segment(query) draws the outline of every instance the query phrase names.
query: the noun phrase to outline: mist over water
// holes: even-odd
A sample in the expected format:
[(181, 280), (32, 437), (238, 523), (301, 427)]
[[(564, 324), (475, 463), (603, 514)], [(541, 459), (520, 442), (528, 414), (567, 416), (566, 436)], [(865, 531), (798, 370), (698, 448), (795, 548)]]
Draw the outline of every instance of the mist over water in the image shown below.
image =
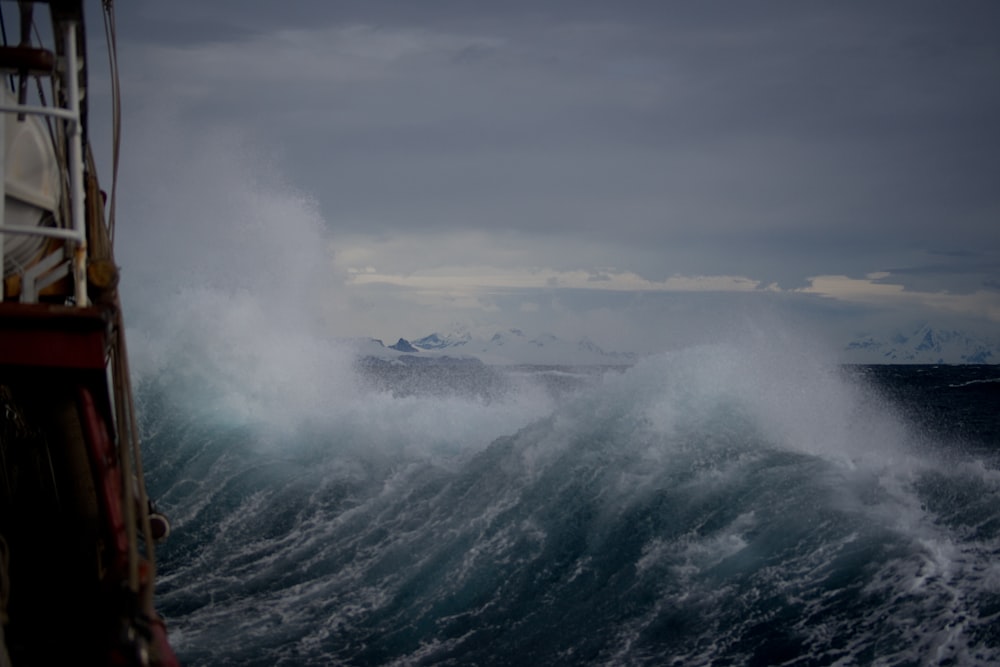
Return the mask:
[[(309, 201), (262, 178), (256, 168), (225, 161), (230, 149), (201, 151), (191, 171), (154, 178), (144, 228), (124, 244), (128, 331), (140, 404), (150, 490), (175, 527), (162, 549), (159, 603), (182, 661), (189, 665), (468, 664), (994, 664), (1000, 657), (1000, 461), (995, 430), (967, 443), (948, 422), (931, 430), (870, 377), (838, 367), (816, 348), (774, 322), (749, 322), (728, 341), (650, 356), (626, 370), (464, 368), (461, 380), (439, 369), (401, 390), (392, 369), (367, 369), (349, 344), (336, 343), (328, 233)], [(148, 263), (134, 263), (144, 245), (161, 249)]]
[(178, 649), (190, 664), (665, 664), (711, 664), (721, 659), (749, 664), (990, 663), (999, 655), (995, 619), (1000, 605), (1000, 480), (996, 460), (957, 457), (947, 442), (928, 444), (880, 393), (837, 368), (798, 359), (781, 365), (778, 351), (719, 344), (647, 358), (631, 369), (592, 377), (583, 389), (555, 396), (523, 374), (490, 400), (434, 390), (399, 396), (367, 387), (340, 349), (339, 374), (305, 390), (316, 369), (283, 383), (299, 391), (271, 391), (272, 377), (251, 367), (223, 389), (192, 385), (176, 367), (141, 382), (151, 488), (175, 521), (175, 534), (162, 551), (164, 577), (160, 597)]

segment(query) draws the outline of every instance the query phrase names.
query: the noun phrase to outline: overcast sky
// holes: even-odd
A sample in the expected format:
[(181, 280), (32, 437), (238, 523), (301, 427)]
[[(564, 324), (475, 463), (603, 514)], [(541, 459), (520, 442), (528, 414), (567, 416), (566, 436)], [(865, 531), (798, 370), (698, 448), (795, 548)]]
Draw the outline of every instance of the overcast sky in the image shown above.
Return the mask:
[(274, 1), (139, 0), (116, 3), (125, 113), (119, 261), (148, 300), (189, 284), (278, 295), (287, 302), (318, 304), (333, 335), (393, 338), (461, 328), (517, 327), (569, 337), (587, 335), (605, 346), (646, 350), (766, 312), (844, 336), (921, 322), (997, 331), (1000, 325), (1000, 6), (993, 2), (657, 2), (571, 0), (519, 2), (286, 0)]

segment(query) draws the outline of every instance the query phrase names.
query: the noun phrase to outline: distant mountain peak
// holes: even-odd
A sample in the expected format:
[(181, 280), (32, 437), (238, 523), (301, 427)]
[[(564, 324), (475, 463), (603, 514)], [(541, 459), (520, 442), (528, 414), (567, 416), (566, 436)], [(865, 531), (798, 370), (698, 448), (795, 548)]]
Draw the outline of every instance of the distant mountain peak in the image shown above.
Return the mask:
[(926, 323), (906, 331), (897, 331), (885, 336), (867, 333), (860, 335), (845, 347), (847, 361), (855, 363), (922, 364), (971, 364), (1000, 363), (1000, 341), (987, 338), (960, 331), (936, 328)]
[(435, 354), (457, 354), (476, 357), (488, 363), (503, 364), (624, 364), (634, 362), (634, 356), (626, 353), (609, 353), (584, 335), (576, 342), (571, 342), (547, 332), (531, 336), (517, 328), (507, 328), (481, 338), (474, 338), (467, 330), (450, 336), (435, 332), (409, 341), (402, 339), (395, 345), (389, 347), (394, 350), (405, 351), (400, 345), (404, 344), (417, 350)]
[(413, 341), (412, 345), (417, 348), (423, 350), (437, 350), (462, 346), (469, 342), (472, 338), (468, 331), (460, 335), (456, 335), (448, 336), (437, 333), (433, 333)]
[(396, 344), (389, 346), (389, 348), (400, 352), (415, 353), (420, 351), (413, 346), (410, 342), (403, 338), (399, 338)]

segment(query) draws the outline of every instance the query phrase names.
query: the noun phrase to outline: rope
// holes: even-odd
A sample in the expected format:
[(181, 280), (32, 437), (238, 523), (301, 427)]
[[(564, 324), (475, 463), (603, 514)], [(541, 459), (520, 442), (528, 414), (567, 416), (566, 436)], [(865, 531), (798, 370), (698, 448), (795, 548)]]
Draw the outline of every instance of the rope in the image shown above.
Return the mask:
[(122, 423), (125, 418), (123, 414), (127, 409), (127, 402), (124, 385), (120, 380), (122, 371), (121, 350), (113, 345), (112, 360), (112, 379), (116, 410), (116, 430), (118, 437), (118, 451), (121, 468), (123, 503), (122, 509), (128, 544), (128, 583), (130, 591), (139, 592), (139, 557), (135, 523), (136, 513), (134, 494), (131, 448), (128, 444), (129, 435), (122, 431)]
[[(136, 416), (120, 298), (116, 290), (114, 298), (115, 315), (114, 330), (113, 380), (115, 389), (117, 430), (119, 441), (119, 453), (122, 463), (123, 486), (129, 546), (129, 584), (132, 591), (141, 592), (140, 608), (148, 618), (156, 618), (153, 602), (155, 575), (155, 551), (148, 509), (150, 505), (143, 472), (139, 430)], [(109, 65), (112, 105), (112, 182), (108, 205), (107, 231), (113, 248), (116, 225), (116, 209), (121, 137), (121, 108), (120, 79), (117, 51), (117, 33), (113, 0), (102, 0), (104, 24)], [(147, 569), (144, 575), (149, 578), (146, 586), (141, 586), (139, 568), (140, 555), (136, 531), (137, 522), (142, 536)]]
[(113, 141), (112, 152), (113, 158), (111, 191), (108, 204), (108, 217), (107, 224), (110, 238), (113, 245), (115, 233), (117, 189), (120, 155), (121, 131), (121, 113), (120, 80), (118, 67), (116, 26), (113, 0), (103, 0), (103, 14), (110, 71), (112, 106), (112, 131)]
[[(57, 152), (57, 158), (60, 164), (65, 164), (65, 143), (58, 138), (56, 127), (62, 128), (63, 123), (55, 123), (53, 117), (46, 115), (44, 119), (53, 145)], [(68, 180), (64, 174), (62, 183), (63, 193), (60, 215), (63, 221), (68, 220), (67, 194), (69, 186)], [(35, 75), (36, 88), (40, 105), (44, 107), (48, 105), (46, 98), (44, 86), (41, 77)], [(37, 23), (33, 22), (32, 26), (35, 38), (40, 45), (43, 41)], [(54, 89), (53, 90), (54, 99), (58, 98)]]
[(147, 562), (149, 583), (142, 591), (141, 608), (148, 618), (156, 618), (153, 602), (154, 586), (156, 572), (154, 540), (152, 534), (149, 512), (150, 503), (144, 479), (139, 430), (135, 410), (133, 392), (120, 305), (116, 295), (117, 314), (116, 321), (120, 378), (115, 379), (121, 383), (126, 402), (126, 414), (121, 416), (123, 423), (120, 429), (127, 429), (127, 432), (119, 431), (127, 440), (129, 445), (129, 454), (134, 458), (134, 472), (138, 496), (137, 500)]
[[(155, 574), (155, 552), (148, 508), (150, 504), (144, 478), (139, 430), (135, 410), (120, 299), (116, 291), (115, 296), (115, 323), (116, 349), (114, 368), (118, 422), (117, 429), (121, 446), (126, 505), (130, 514), (137, 508), (147, 563), (149, 584), (142, 589), (141, 609), (150, 618), (156, 617), (153, 605)], [(117, 32), (113, 0), (102, 0), (104, 24), (109, 65), (112, 105), (112, 182), (108, 205), (107, 230), (113, 248), (116, 228), (116, 210), (121, 138), (121, 108), (120, 79), (117, 50)], [(138, 571), (138, 545), (133, 532), (130, 536), (130, 584), (133, 590), (139, 590)], [(131, 530), (134, 531), (135, 521), (130, 521)], [(138, 498), (131, 498), (133, 490)]]

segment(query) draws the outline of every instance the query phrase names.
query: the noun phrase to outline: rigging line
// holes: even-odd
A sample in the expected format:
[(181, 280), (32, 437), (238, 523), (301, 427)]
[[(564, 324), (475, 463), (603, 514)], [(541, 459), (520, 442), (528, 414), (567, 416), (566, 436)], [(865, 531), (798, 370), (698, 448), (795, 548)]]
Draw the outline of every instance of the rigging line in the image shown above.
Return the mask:
[(105, 34), (108, 52), (111, 84), (112, 110), (112, 177), (111, 190), (108, 205), (108, 215), (107, 224), (110, 243), (114, 246), (116, 212), (117, 188), (120, 157), (121, 129), (121, 109), (120, 86), (117, 52), (117, 43), (115, 17), (113, 0), (103, 0)]
[[(153, 601), (156, 568), (155, 549), (149, 514), (150, 503), (143, 470), (140, 436), (135, 408), (134, 397), (119, 296), (115, 293), (114, 338), (114, 351), (112, 361), (112, 367), (116, 412), (116, 429), (118, 436), (119, 459), (122, 465), (122, 473), (126, 520), (129, 546), (129, 578), (131, 590), (139, 595), (140, 610), (149, 620), (156, 617)], [(139, 579), (139, 560), (145, 554), (145, 580)], [(137, 530), (141, 533), (144, 549), (142, 554), (138, 547)]]
[[(55, 151), (57, 155), (57, 159), (60, 164), (66, 164), (66, 143), (60, 139), (65, 125), (61, 122), (56, 121), (52, 116), (45, 114), (43, 118)], [(65, 223), (59, 221), (69, 221), (68, 195), (69, 183), (67, 175), (63, 173), (61, 178), (63, 195), (60, 199), (60, 209), (53, 226), (57, 227)], [(48, 106), (42, 76), (34, 76), (39, 103), (43, 107)], [(44, 44), (37, 21), (32, 20), (31, 26), (35, 39), (40, 44)], [(53, 99), (53, 106), (56, 106), (56, 101), (59, 97), (55, 74), (53, 73), (51, 80)], [(14, 90), (12, 73), (12, 90)]]
[[(128, 586), (131, 593), (140, 594), (139, 552), (136, 525), (136, 511), (142, 510), (135, 496), (136, 490), (132, 465), (133, 461), (129, 440), (130, 435), (122, 429), (123, 413), (127, 408), (125, 392), (125, 384), (121, 379), (123, 370), (121, 356), (123, 352), (119, 346), (113, 343), (111, 357), (113, 390), (115, 405), (115, 421), (116, 443), (122, 488), (123, 514), (128, 548), (127, 565)], [(115, 331), (112, 335), (119, 336), (121, 331)]]
[[(47, 106), (45, 91), (41, 76), (34, 76), (39, 100), (41, 106)], [(49, 133), (54, 145), (58, 145), (55, 131), (53, 125), (54, 118), (49, 115), (44, 115), (44, 121), (48, 128)], [(32, 21), (32, 27), (35, 37), (39, 44), (43, 44), (37, 22)], [(54, 100), (58, 97), (53, 89)]]
[[(140, 436), (134, 401), (134, 392), (131, 382), (131, 372), (129, 366), (124, 326), (121, 315), (120, 298), (116, 293), (115, 299), (116, 307), (116, 325), (118, 349), (119, 379), (123, 389), (125, 415), (127, 434), (122, 430), (119, 437), (124, 437), (130, 446), (133, 459), (140, 524), (143, 537), (148, 571), (149, 581), (154, 582), (156, 573), (155, 540), (153, 539), (149, 514), (150, 502), (144, 476)], [(151, 583), (141, 590), (141, 609), (150, 618), (156, 617), (153, 601), (154, 587)]]

